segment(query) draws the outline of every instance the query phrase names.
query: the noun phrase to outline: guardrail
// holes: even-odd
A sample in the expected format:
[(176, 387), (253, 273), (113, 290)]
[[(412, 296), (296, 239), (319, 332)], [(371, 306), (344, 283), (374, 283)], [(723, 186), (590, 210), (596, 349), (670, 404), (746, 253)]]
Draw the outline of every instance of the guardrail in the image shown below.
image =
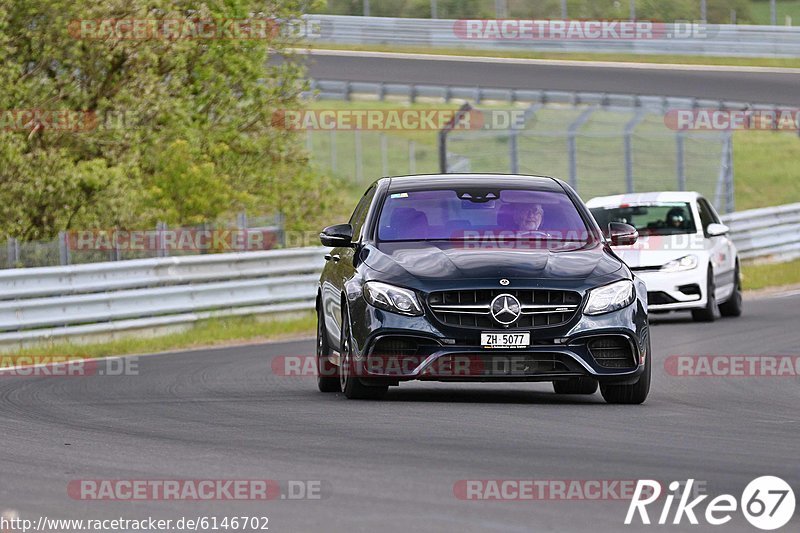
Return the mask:
[(749, 210), (728, 214), (721, 217), (724, 223), (731, 228), (731, 235), (741, 258), (748, 261), (774, 262), (791, 260), (800, 257), (800, 202), (776, 207)]
[(336, 100), (350, 100), (354, 97), (376, 98), (382, 101), (388, 98), (402, 97), (413, 103), (420, 98), (447, 102), (454, 101), (468, 101), (474, 104), (490, 101), (542, 105), (549, 104), (582, 105), (616, 108), (638, 108), (656, 112), (664, 112), (675, 109), (708, 109), (757, 111), (776, 111), (785, 110), (786, 106), (766, 103), (744, 102), (703, 98), (572, 91), (511, 89), (441, 85), (430, 85), (375, 82), (358, 82), (343, 80), (316, 80), (310, 80), (310, 90), (304, 93), (303, 97)]
[[(800, 53), (800, 28), (792, 26), (729, 25), (700, 23), (695, 25), (684, 23), (654, 23), (652, 35), (644, 38), (591, 38), (581, 37), (571, 40), (563, 38), (547, 38), (535, 39), (512, 37), (505, 39), (479, 38), (467, 38), (465, 34), (466, 22), (453, 20), (324, 15), (307, 15), (306, 19), (314, 29), (307, 34), (308, 40), (315, 43), (410, 46), (430, 48), (497, 50), (515, 50), (545, 52), (574, 52), (757, 57), (797, 57)], [(601, 21), (568, 21), (580, 24), (588, 30)], [(554, 21), (536, 21), (550, 25)]]
[[(283, 250), (148, 259), (69, 266), (4, 270), (0, 272), (0, 345), (22, 345), (41, 341), (112, 335), (119, 332), (144, 331), (186, 325), (206, 318), (253, 314), (259, 315), (313, 310), (318, 277), (324, 263), (325, 247), (311, 247)], [(743, 260), (787, 260), (800, 256), (800, 203), (784, 206), (746, 211), (723, 216), (723, 221), (731, 227), (733, 239)]]
[(313, 308), (316, 286), (323, 263), (323, 247), (284, 250), (148, 259), (69, 266), (5, 270), (0, 271), (0, 344), (23, 344), (34, 341), (190, 324), (204, 318), (251, 314), (265, 314), (306, 310)]

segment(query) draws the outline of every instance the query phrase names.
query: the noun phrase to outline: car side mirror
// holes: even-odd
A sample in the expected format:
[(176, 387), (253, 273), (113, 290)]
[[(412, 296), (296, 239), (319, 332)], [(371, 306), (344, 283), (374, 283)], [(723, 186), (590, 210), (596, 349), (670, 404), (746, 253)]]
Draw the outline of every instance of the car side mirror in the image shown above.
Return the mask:
[(622, 246), (633, 245), (638, 239), (639, 235), (637, 229), (628, 224), (616, 222), (610, 222), (608, 228), (611, 244), (613, 246)]
[(328, 247), (339, 247), (352, 246), (353, 229), (351, 225), (347, 223), (343, 224), (338, 224), (326, 227), (319, 235), (322, 245)]
[(706, 233), (711, 237), (715, 236), (719, 236), (727, 234), (731, 230), (728, 226), (718, 223), (712, 223), (707, 226)]

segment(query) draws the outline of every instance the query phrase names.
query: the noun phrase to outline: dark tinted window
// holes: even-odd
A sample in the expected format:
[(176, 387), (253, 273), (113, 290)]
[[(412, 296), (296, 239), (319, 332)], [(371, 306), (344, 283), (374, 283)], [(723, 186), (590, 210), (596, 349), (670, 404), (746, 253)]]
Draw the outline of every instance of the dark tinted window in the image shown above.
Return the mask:
[(605, 233), (610, 222), (621, 222), (634, 226), (643, 235), (666, 235), (696, 233), (696, 227), (690, 204), (683, 202), (665, 202), (643, 205), (637, 205), (606, 208), (594, 208), (590, 210), (601, 228)]
[(576, 207), (566, 194), (547, 191), (509, 189), (503, 190), (475, 190), (438, 189), (425, 191), (391, 192), (385, 201), (379, 223), (379, 240), (384, 241), (448, 240), (458, 240), (490, 237), (584, 241), (589, 238), (587, 228)]
[(354, 241), (360, 240), (360, 233), (363, 226), (370, 207), (371, 203), (376, 191), (376, 187), (374, 186), (367, 190), (355, 209), (349, 221), (349, 222), (353, 228), (353, 237)]
[(712, 223), (719, 223), (720, 221), (718, 217), (713, 209), (704, 198), (698, 199), (698, 210), (700, 215), (702, 227), (705, 234), (707, 231), (708, 225)]

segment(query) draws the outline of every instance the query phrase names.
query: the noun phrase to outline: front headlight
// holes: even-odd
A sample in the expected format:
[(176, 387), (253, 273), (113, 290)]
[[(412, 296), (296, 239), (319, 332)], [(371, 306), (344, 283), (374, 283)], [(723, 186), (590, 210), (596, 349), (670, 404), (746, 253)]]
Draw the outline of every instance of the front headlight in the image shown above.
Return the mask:
[(635, 300), (635, 295), (633, 283), (629, 280), (623, 280), (605, 286), (593, 289), (589, 293), (589, 297), (586, 305), (584, 309), (584, 314), (589, 315), (596, 315), (611, 312), (625, 307), (631, 304)]
[(422, 308), (415, 293), (411, 290), (376, 281), (369, 281), (364, 284), (364, 297), (372, 306), (392, 312), (412, 316), (418, 316), (423, 314)]
[(672, 272), (690, 270), (696, 268), (698, 265), (698, 257), (695, 255), (688, 255), (683, 257), (670, 261), (663, 265), (660, 269), (662, 271)]

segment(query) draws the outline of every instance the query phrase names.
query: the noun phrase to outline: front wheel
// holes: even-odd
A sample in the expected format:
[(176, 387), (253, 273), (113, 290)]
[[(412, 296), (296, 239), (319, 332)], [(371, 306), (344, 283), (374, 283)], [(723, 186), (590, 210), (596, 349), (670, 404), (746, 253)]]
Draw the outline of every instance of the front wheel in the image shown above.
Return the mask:
[(737, 261), (734, 274), (734, 289), (729, 299), (723, 303), (719, 305), (719, 310), (721, 315), (727, 317), (739, 317), (742, 313), (742, 297), (740, 273), (739, 265)]
[(717, 305), (715, 297), (715, 285), (712, 270), (709, 268), (707, 276), (706, 298), (707, 302), (705, 307), (701, 309), (695, 309), (691, 311), (693, 320), (701, 322), (713, 322), (716, 318)]
[(385, 395), (388, 390), (388, 385), (365, 385), (359, 375), (353, 360), (353, 354), (350, 319), (345, 305), (342, 304), (343, 311), (340, 348), (341, 348), (339, 374), (340, 386), (342, 391), (348, 399), (379, 399)]
[(317, 363), (317, 379), (318, 387), (321, 392), (341, 392), (340, 381), (337, 367), (330, 362), (329, 357), (331, 353), (322, 312), (317, 312), (317, 318), (318, 322), (317, 333), (316, 359)]
[(644, 372), (636, 383), (623, 385), (615, 384), (601, 384), (600, 387), (601, 394), (607, 403), (612, 404), (640, 404), (644, 402), (649, 394), (651, 379), (651, 375), (652, 355), (649, 340), (648, 343)]

